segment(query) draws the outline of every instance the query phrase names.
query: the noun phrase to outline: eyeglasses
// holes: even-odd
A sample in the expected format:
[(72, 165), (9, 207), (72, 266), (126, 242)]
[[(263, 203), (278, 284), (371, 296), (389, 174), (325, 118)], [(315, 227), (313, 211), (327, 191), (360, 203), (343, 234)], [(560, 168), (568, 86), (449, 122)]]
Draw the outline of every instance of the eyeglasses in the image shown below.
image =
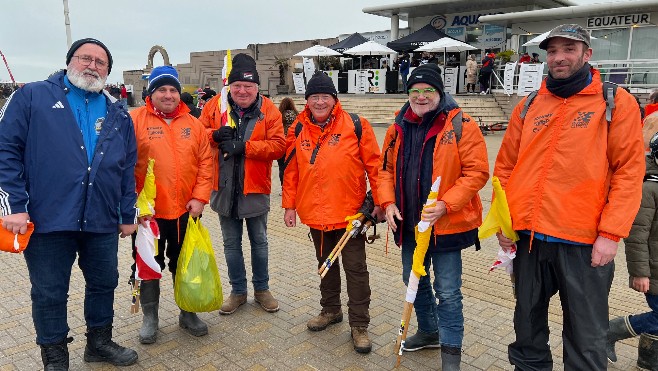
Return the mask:
[(314, 95), (310, 96), (307, 100), (310, 102), (314, 102), (314, 103), (319, 101), (328, 102), (333, 98), (331, 95), (326, 94), (323, 94), (319, 95)]
[(425, 97), (430, 97), (434, 95), (437, 91), (437, 89), (435, 88), (429, 88), (421, 89), (413, 88), (408, 90), (409, 95), (412, 97), (417, 97), (422, 94)]
[(93, 57), (85, 55), (79, 56), (80, 55), (75, 55), (72, 57), (77, 57), (80, 64), (86, 67), (90, 65), (94, 61), (97, 68), (107, 68), (109, 63), (100, 59), (94, 59)]
[(249, 84), (250, 85), (244, 84), (237, 84), (233, 83), (235, 84), (230, 84), (230, 89), (238, 91), (237, 90), (253, 91), (253, 90), (257, 89), (257, 85), (254, 83), (253, 85)]

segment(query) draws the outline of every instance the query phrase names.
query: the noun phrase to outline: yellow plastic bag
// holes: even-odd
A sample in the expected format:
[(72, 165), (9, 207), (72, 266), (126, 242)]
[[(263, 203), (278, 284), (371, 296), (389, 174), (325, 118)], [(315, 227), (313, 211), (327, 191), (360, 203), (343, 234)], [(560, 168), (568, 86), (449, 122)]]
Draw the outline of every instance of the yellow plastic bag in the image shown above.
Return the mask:
[(222, 286), (213, 251), (209, 232), (201, 223), (200, 218), (195, 221), (191, 216), (188, 221), (187, 229), (177, 264), (177, 270), (174, 291), (176, 304), (182, 309), (189, 312), (208, 312), (218, 310), (222, 306), (223, 300)]

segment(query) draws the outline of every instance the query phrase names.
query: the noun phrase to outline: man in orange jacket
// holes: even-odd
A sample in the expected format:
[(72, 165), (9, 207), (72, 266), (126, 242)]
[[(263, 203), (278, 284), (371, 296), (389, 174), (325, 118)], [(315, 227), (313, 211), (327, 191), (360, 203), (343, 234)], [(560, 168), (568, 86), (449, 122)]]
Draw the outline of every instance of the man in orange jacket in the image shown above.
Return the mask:
[[(497, 158), (494, 172), (506, 191), (514, 229), (521, 235), (513, 265), (517, 301), (514, 318), (516, 340), (508, 347), (509, 361), (519, 369), (546, 370), (554, 368), (549, 344), (548, 307), (550, 299), (559, 290), (563, 311), (563, 350), (566, 369), (603, 370), (607, 369), (606, 350), (606, 336), (608, 328), (608, 297), (614, 272), (614, 261), (620, 239), (628, 235), (641, 201), (643, 176), (645, 170), (640, 115), (635, 99), (623, 89), (616, 89), (610, 120), (606, 119), (606, 102), (599, 72), (587, 63), (592, 55), (589, 33), (578, 24), (566, 24), (554, 28), (539, 47), (547, 51), (548, 75), (531, 104), (524, 110), (526, 99), (521, 100), (514, 110)], [(499, 234), (498, 238), (502, 249), (509, 249), (514, 242)]]
[[(309, 225), (319, 266), (323, 264), (346, 230), (346, 217), (357, 214), (366, 196), (366, 174), (377, 205), (377, 178), (380, 151), (373, 130), (367, 120), (359, 118), (360, 124), (354, 122), (350, 115), (342, 109), (337, 97), (337, 91), (331, 79), (324, 73), (318, 72), (309, 80), (305, 95), (307, 102), (305, 109), (297, 118), (302, 127), (298, 133), (293, 123), (288, 133), (288, 163), (285, 170), (282, 205), (285, 209), (284, 222), (288, 227), (295, 227), (297, 213), (302, 223)], [(370, 291), (365, 249), (365, 235), (360, 234), (348, 241), (342, 251), (341, 256), (347, 282), (349, 318), (354, 349), (360, 353), (370, 353), (372, 345), (368, 336)], [(330, 324), (342, 322), (340, 266), (337, 260), (320, 283), (322, 309), (319, 315), (308, 321), (307, 326), (310, 331), (322, 331)], [(384, 219), (381, 210), (376, 206), (371, 215)], [(354, 126), (360, 125), (361, 133), (359, 138)]]
[(232, 70), (228, 77), (230, 91), (227, 98), (235, 128), (227, 125), (221, 126), (220, 102), (222, 98), (221, 92), (205, 104), (200, 118), (211, 141), (214, 165), (213, 188), (210, 207), (219, 214), (224, 246), (224, 250), (231, 287), (231, 294), (224, 302), (219, 312), (225, 315), (231, 314), (247, 301), (247, 280), (242, 246), (243, 224), (246, 224), (251, 247), (252, 277), (255, 301), (267, 312), (275, 312), (279, 310), (278, 302), (269, 290), (267, 220), (270, 204), (272, 162), (285, 153), (285, 140), (280, 112), (270, 99), (259, 94), (259, 77), (254, 59), (246, 54), (238, 54), (233, 57)]
[[(414, 228), (422, 218), (433, 225), (433, 233), (424, 263), (428, 275), (421, 277), (414, 306), (418, 323), (418, 332), (405, 341), (404, 350), (409, 351), (441, 347), (442, 369), (447, 371), (458, 370), (460, 366), (464, 327), (461, 285), (462, 265), (461, 250), (474, 245), (477, 240), (477, 229), (482, 222), (482, 206), (477, 192), (486, 184), (489, 174), (486, 144), (477, 123), (461, 109), (450, 95), (445, 91), (439, 67), (430, 63), (416, 68), (408, 78), (409, 100), (400, 110), (393, 125), (388, 128), (383, 145), (382, 160), (378, 181), (379, 202), (386, 212), (386, 220), (394, 233), (395, 241), (401, 248), (404, 281), (407, 285), (416, 246)], [(423, 210), (432, 184), (438, 176), (442, 177), (436, 204)], [(434, 273), (434, 293), (431, 284), (430, 272)]]
[[(146, 105), (131, 112), (136, 134), (138, 158), (135, 170), (136, 183), (138, 193), (143, 188), (149, 159), (155, 159), (154, 168), (156, 187), (155, 216), (160, 232), (160, 238), (158, 242), (158, 254), (155, 258), (163, 270), (165, 266), (165, 255), (169, 260), (168, 267), (175, 281), (178, 259), (184, 238), (189, 217), (198, 218), (201, 214), (204, 207), (209, 201), (212, 184), (212, 162), (210, 149), (204, 127), (198, 120), (189, 114), (189, 109), (185, 103), (180, 100), (181, 87), (176, 70), (170, 66), (158, 66), (150, 73)], [(139, 341), (145, 344), (154, 343), (157, 337), (159, 297), (160, 291), (159, 280), (143, 280), (140, 286), (140, 299), (144, 316), (143, 325), (139, 333)], [(201, 321), (195, 313), (187, 312), (181, 309), (178, 325), (196, 337), (206, 335), (208, 331), (207, 325)], [(133, 245), (133, 257), (136, 249)]]

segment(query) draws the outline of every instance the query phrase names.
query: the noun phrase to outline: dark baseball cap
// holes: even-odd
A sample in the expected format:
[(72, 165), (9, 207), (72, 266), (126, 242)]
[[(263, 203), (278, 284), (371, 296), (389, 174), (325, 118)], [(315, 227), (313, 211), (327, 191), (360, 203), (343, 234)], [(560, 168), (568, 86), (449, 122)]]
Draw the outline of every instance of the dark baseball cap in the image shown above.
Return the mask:
[(577, 24), (565, 24), (557, 27), (551, 30), (548, 35), (539, 45), (540, 49), (546, 50), (550, 39), (556, 37), (560, 37), (580, 41), (586, 44), (589, 49), (590, 45), (590, 36), (587, 30)]

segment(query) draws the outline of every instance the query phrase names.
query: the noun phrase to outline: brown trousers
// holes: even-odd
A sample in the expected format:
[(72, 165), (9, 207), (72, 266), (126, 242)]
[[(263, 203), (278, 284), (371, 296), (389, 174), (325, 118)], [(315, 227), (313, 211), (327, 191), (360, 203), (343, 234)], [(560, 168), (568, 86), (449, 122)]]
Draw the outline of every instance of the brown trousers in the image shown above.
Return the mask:
[[(351, 238), (342, 250), (341, 257), (347, 283), (348, 305), (348, 314), (350, 327), (367, 327), (370, 321), (369, 308), (371, 291), (369, 285), (369, 273), (367, 269), (365, 246), (365, 236), (361, 235)], [(320, 302), (323, 312), (334, 313), (341, 311), (341, 302), (340, 295), (341, 291), (340, 260), (336, 260), (320, 283), (321, 298)], [(327, 232), (311, 228), (310, 232), (315, 246), (318, 269), (327, 258), (346, 230), (340, 229)]]

